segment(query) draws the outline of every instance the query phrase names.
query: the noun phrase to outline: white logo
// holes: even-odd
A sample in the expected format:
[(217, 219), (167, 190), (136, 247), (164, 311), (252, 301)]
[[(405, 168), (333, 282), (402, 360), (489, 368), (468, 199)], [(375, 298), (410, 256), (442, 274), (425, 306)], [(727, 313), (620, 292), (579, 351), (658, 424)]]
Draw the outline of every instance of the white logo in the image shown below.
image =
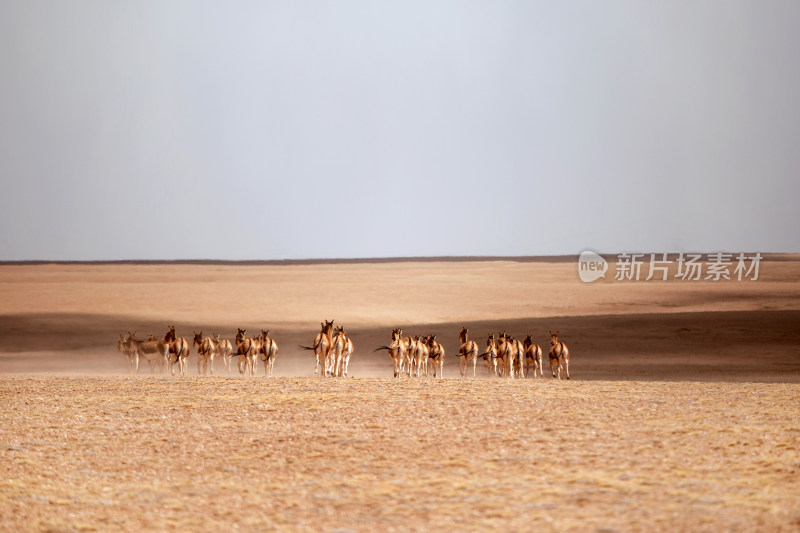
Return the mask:
[(605, 278), (605, 274), (608, 269), (608, 262), (596, 253), (591, 251), (585, 251), (580, 254), (579, 261), (579, 267), (578, 271), (580, 279), (586, 283), (594, 281), (600, 278)]

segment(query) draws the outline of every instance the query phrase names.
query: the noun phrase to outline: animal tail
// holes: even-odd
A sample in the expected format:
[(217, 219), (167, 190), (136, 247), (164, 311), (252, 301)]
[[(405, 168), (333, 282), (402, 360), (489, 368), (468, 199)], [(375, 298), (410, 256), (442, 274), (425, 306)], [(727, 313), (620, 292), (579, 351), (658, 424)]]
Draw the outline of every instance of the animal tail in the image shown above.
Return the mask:
[(382, 350), (392, 350), (392, 348), (388, 346), (380, 346), (373, 350), (373, 352), (376, 352)]
[(304, 350), (315, 350), (318, 346), (320, 344), (317, 344), (317, 345), (313, 347), (309, 347), (300, 345), (298, 345), (299, 347), (300, 348)]

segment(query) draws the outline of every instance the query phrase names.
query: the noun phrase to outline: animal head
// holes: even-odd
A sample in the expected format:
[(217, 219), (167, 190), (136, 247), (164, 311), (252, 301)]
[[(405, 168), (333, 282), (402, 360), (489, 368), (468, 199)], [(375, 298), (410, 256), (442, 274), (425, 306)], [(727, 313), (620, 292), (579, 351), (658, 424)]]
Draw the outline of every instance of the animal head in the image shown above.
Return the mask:
[(558, 341), (558, 336), (559, 332), (558, 331), (554, 333), (550, 330), (549, 337), (549, 341), (551, 346), (556, 344)]
[(147, 340), (150, 341), (156, 341), (157, 339), (157, 337), (151, 334), (152, 335), (148, 335)]
[(460, 339), (462, 343), (467, 341), (468, 333), (468, 328), (462, 327), (462, 328), (459, 334), (459, 339)]
[(200, 344), (202, 341), (202, 331), (200, 332), (192, 332), (194, 333), (194, 337), (193, 344)]
[(238, 341), (242, 340), (245, 336), (245, 334), (246, 330), (244, 329), (237, 328), (237, 332), (236, 339)]
[(220, 333), (212, 333), (212, 337), (215, 342), (219, 342), (220, 341), (219, 334)]

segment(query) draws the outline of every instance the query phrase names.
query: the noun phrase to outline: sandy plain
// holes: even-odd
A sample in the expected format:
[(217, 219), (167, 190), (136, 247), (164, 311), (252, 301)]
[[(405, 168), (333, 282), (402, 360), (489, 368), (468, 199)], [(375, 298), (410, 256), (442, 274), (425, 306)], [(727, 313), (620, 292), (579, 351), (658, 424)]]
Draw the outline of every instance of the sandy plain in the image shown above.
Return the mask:
[[(800, 262), (796, 256), (771, 256), (762, 263), (758, 281), (578, 281), (575, 261), (434, 261), (244, 265), (216, 264), (8, 264), (0, 266), (0, 377), (2, 396), (0, 530), (241, 530), (386, 531), (432, 530), (685, 531), (795, 531), (800, 529)], [(280, 348), (275, 377), (198, 376), (193, 352), (187, 378), (128, 374), (115, 345), (119, 332), (162, 335), (174, 323), (179, 335), (215, 331), (230, 339), (237, 328), (270, 329)], [(463, 325), (482, 347), (487, 333), (501, 330), (545, 344), (548, 330), (558, 330), (571, 351), (571, 381), (488, 379), (481, 364), (476, 379), (460, 380), (456, 357), (458, 331)], [(445, 380), (391, 379), (392, 365), (385, 353), (372, 353), (396, 326), (411, 334), (437, 333), (447, 349)], [(345, 325), (356, 346), (350, 380), (314, 378), (312, 355), (296, 347), (310, 342), (322, 319)]]

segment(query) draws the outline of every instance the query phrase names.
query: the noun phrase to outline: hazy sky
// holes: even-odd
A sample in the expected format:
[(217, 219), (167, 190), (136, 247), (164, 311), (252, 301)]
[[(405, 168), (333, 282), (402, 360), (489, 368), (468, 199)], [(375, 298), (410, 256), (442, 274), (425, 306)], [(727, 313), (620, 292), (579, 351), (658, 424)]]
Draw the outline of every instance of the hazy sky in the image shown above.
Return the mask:
[(391, 256), (572, 254), (588, 247), (603, 251), (800, 251), (800, 1), (488, 1), (184, 2), (59, 1), (3, 0), (0, 13), (0, 259), (259, 259)]

